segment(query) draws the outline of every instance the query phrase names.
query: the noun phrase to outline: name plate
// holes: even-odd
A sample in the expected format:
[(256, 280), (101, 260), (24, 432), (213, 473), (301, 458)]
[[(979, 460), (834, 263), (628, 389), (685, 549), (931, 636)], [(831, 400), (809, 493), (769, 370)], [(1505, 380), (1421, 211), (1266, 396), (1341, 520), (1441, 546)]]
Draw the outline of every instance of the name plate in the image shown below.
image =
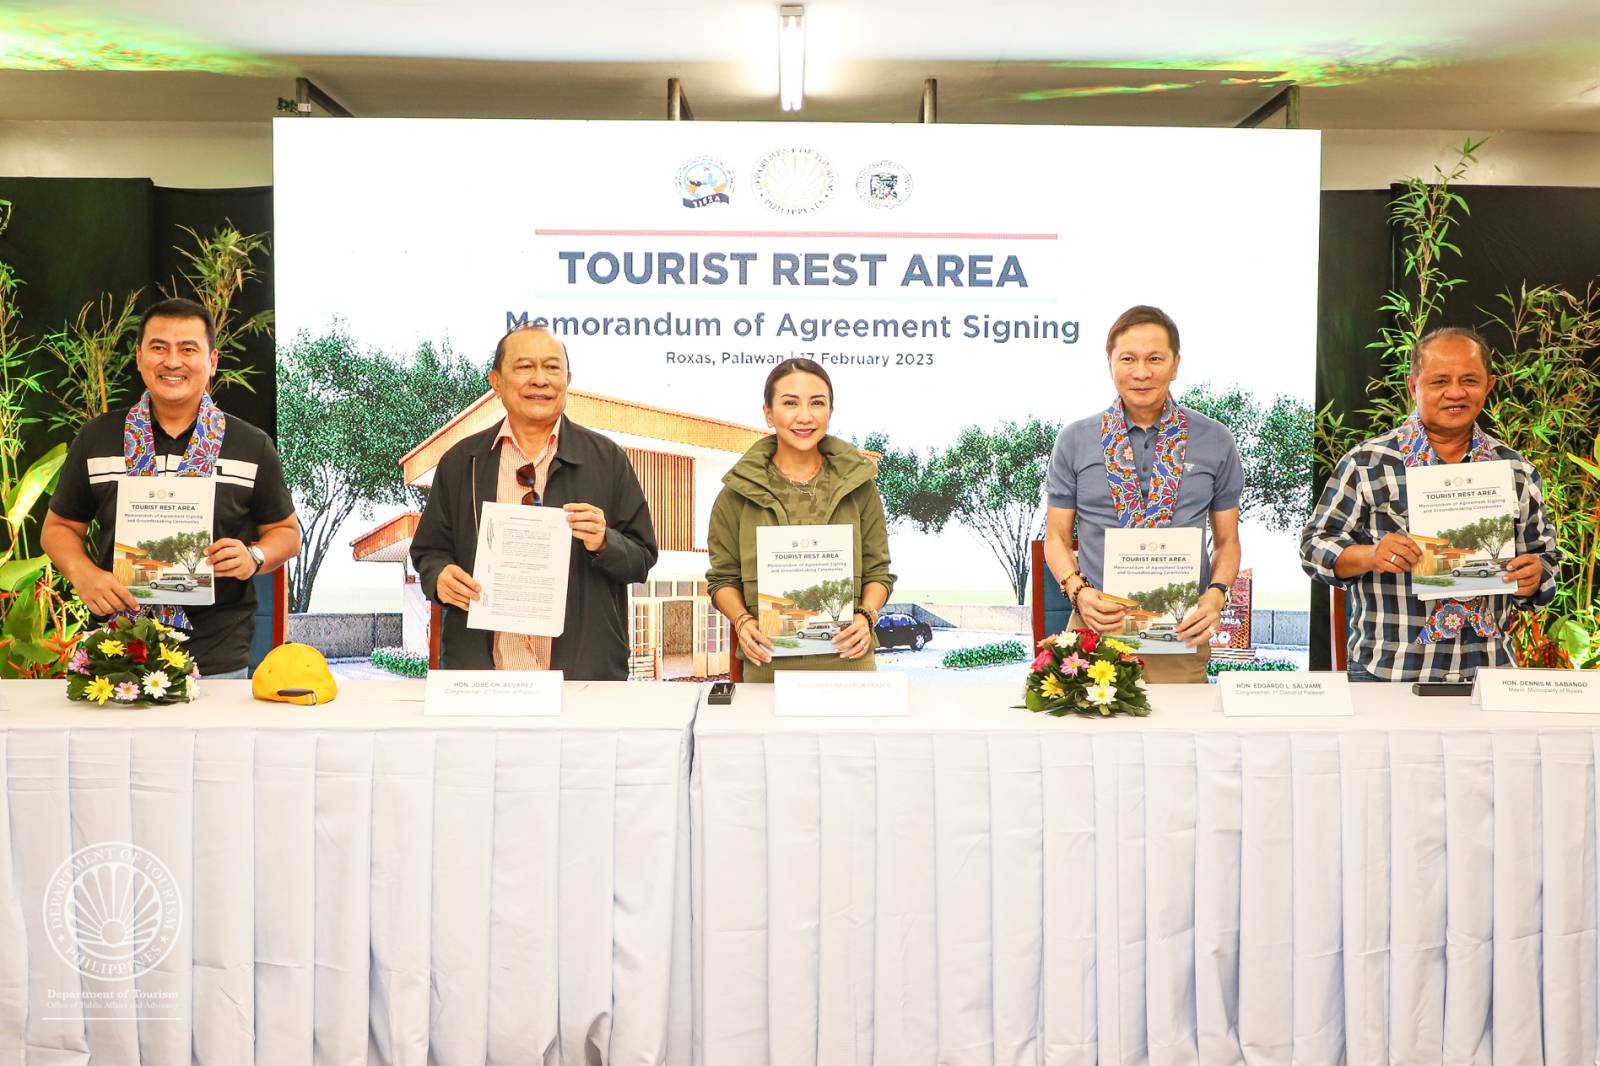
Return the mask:
[(1600, 714), (1600, 672), (1593, 671), (1481, 668), (1476, 673), (1475, 699), (1485, 711), (1547, 712)]
[(1353, 705), (1347, 675), (1338, 673), (1260, 673), (1241, 671), (1227, 671), (1217, 675), (1224, 716), (1248, 717), (1305, 717), (1354, 716)]
[(774, 672), (774, 706), (776, 715), (803, 717), (881, 717), (909, 715), (909, 698), (906, 674), (893, 672), (815, 671), (779, 671)]
[(427, 674), (424, 714), (430, 716), (503, 716), (516, 717), (555, 716), (560, 715), (564, 674), (560, 671), (432, 670)]

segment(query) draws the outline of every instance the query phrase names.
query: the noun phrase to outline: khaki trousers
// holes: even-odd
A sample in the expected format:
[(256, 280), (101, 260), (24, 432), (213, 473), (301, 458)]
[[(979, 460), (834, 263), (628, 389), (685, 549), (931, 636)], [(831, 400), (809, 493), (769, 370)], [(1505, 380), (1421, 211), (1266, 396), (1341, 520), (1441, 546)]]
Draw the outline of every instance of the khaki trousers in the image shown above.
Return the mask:
[[(1152, 684), (1203, 684), (1207, 682), (1205, 667), (1210, 657), (1209, 644), (1202, 644), (1190, 654), (1152, 654), (1143, 657), (1145, 662), (1145, 679)], [(1069, 629), (1091, 629), (1075, 609), (1069, 621)]]

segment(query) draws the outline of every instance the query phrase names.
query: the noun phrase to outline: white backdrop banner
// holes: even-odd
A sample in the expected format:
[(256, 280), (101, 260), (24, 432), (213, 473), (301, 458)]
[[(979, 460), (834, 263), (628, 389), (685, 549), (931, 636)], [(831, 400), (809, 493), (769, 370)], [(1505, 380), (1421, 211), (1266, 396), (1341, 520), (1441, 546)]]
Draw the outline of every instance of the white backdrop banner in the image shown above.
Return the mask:
[[(804, 355), (827, 367), (836, 387), (835, 434), (925, 453), (950, 447), (968, 425), (998, 433), (1005, 422), (1062, 424), (1102, 410), (1114, 397), (1103, 348), (1108, 325), (1130, 304), (1159, 304), (1180, 323), (1183, 357), (1177, 390), (1206, 382), (1215, 393), (1236, 389), (1265, 409), (1280, 396), (1310, 407), (1313, 391), (1320, 138), (1315, 131), (859, 124), (356, 120), (275, 123), (276, 279), (280, 344), (342, 327), (358, 344), (404, 354), (429, 341), (484, 362), (509, 324), (543, 320), (570, 345), (574, 390), (761, 430), (761, 383), (777, 361)], [(1014, 576), (977, 532), (952, 521), (938, 536), (901, 520), (891, 536), (901, 593), (915, 599), (1011, 597)], [(1245, 557), (1260, 590), (1305, 599), (1293, 534), (1270, 531), (1264, 510), (1246, 514)], [(699, 547), (719, 474), (695, 478), (695, 546)], [(320, 581), (360, 583), (359, 568), (331, 558)], [(368, 568), (371, 582), (399, 588), (385, 568)]]

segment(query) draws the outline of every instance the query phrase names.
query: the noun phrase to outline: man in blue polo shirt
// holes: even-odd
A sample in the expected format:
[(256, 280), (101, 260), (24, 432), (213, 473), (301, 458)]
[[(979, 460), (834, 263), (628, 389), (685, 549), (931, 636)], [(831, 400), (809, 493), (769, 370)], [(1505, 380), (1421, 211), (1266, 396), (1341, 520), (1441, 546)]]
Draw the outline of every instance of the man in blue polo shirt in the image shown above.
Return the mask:
[(1230, 431), (1213, 419), (1178, 406), (1170, 393), (1180, 362), (1178, 328), (1160, 308), (1140, 305), (1123, 312), (1110, 329), (1107, 340), (1108, 366), (1119, 398), (1104, 411), (1064, 427), (1055, 445), (1047, 478), (1048, 519), (1045, 548), (1047, 564), (1074, 608), (1071, 626), (1106, 633), (1121, 633), (1126, 609), (1102, 596), (1106, 528), (1194, 527), (1210, 531), (1203, 538), (1200, 600), (1177, 627), (1177, 637), (1197, 650), (1192, 654), (1147, 656), (1145, 674), (1150, 682), (1204, 683), (1209, 644), (1240, 565), (1238, 522), (1244, 471)]

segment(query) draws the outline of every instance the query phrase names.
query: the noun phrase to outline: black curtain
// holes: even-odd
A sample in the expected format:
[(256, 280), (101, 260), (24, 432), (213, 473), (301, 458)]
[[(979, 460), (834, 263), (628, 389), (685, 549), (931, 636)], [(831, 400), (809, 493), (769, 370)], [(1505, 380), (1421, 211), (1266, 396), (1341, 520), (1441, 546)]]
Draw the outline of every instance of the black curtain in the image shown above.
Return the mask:
[[(1450, 293), (1446, 301), (1445, 324), (1483, 327), (1493, 315), (1503, 315), (1506, 307), (1499, 294), (1519, 291), (1525, 280), (1529, 285), (1558, 284), (1578, 294), (1600, 277), (1600, 189), (1509, 186), (1459, 187), (1471, 213), (1460, 220), (1451, 236), (1462, 252), (1460, 259), (1447, 259), (1446, 268), (1466, 281)], [(1489, 339), (1497, 344), (1501, 339), (1490, 332)]]
[[(1388, 320), (1378, 309), (1383, 292), (1390, 286), (1393, 269), (1393, 240), (1387, 217), (1390, 194), (1384, 190), (1326, 191), (1321, 196), (1318, 284), (1318, 312), (1315, 399), (1316, 410), (1331, 402), (1335, 411), (1349, 413), (1363, 406), (1365, 385), (1379, 365), (1377, 355), (1366, 347)], [(1310, 668), (1331, 669), (1329, 586), (1311, 581)]]

